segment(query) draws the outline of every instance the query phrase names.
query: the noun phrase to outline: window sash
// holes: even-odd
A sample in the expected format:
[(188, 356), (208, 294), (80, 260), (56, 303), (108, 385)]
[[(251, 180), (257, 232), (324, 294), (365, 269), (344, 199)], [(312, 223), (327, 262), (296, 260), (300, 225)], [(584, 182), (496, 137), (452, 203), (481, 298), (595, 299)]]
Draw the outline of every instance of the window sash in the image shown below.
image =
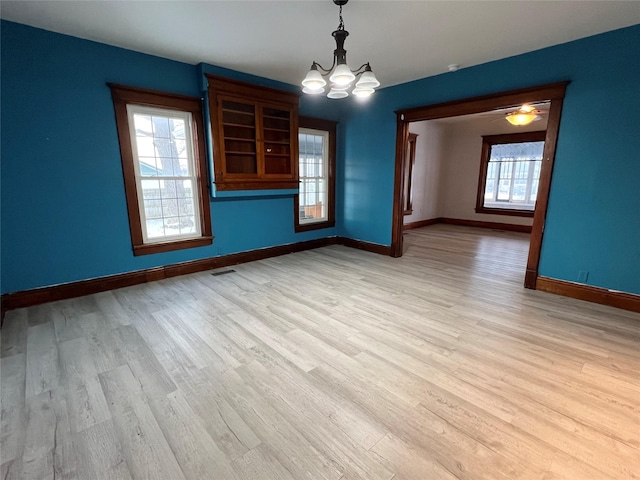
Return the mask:
[[(153, 244), (197, 238), (202, 236), (200, 221), (198, 179), (196, 174), (194, 137), (192, 129), (192, 113), (188, 112), (131, 104), (127, 104), (127, 113), (134, 164), (136, 186), (143, 244)], [(182, 121), (184, 128), (183, 138), (171, 137), (173, 142), (177, 140), (184, 142), (186, 157), (187, 175), (175, 175), (175, 167), (172, 175), (164, 175), (160, 173), (157, 162), (158, 158), (169, 158), (159, 156), (154, 146), (154, 156), (156, 160), (156, 175), (142, 175), (142, 166), (135, 120), (136, 115), (156, 117)], [(143, 182), (149, 183), (149, 181), (157, 181), (159, 186), (159, 197), (145, 198)], [(191, 196), (178, 196), (179, 182), (189, 183), (191, 187)], [(175, 195), (163, 197), (162, 187), (171, 184), (167, 182), (175, 182)], [(154, 223), (162, 222), (161, 226), (162, 234), (154, 235), (150, 231), (150, 221)], [(157, 209), (159, 205), (162, 213), (159, 217), (148, 218), (147, 210)], [(190, 212), (180, 216), (181, 207)], [(173, 210), (174, 215), (165, 214), (165, 210)], [(187, 230), (193, 230), (182, 233), (183, 228)], [(155, 131), (152, 139), (165, 137), (155, 137)]]

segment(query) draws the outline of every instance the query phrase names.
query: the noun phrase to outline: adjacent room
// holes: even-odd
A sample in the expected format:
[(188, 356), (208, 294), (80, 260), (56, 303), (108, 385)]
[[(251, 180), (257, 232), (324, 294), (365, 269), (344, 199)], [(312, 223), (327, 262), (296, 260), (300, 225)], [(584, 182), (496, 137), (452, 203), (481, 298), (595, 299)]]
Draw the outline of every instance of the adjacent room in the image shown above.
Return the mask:
[(9, 1), (0, 7), (1, 171), (0, 477), (4, 479), (433, 480), (630, 480), (640, 478), (640, 128), (640, 3), (636, 1), (400, 1), (328, 0), (290, 1)]

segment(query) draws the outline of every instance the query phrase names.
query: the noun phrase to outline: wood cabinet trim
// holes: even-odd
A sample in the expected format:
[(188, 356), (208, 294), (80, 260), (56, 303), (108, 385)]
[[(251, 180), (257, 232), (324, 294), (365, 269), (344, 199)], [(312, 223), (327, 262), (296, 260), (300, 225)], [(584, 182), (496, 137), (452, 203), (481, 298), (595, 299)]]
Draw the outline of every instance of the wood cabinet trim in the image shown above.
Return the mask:
[[(210, 111), (213, 112), (211, 120), (213, 144), (214, 182), (217, 190), (242, 190), (298, 188), (298, 98), (297, 94), (223, 78), (212, 75), (206, 75), (209, 82), (208, 88)], [(254, 134), (250, 140), (254, 145), (254, 152), (245, 152), (250, 166), (239, 165), (236, 171), (230, 171), (229, 155), (236, 155), (239, 162), (243, 151), (228, 153), (225, 142), (229, 141), (243, 143), (245, 139), (225, 135), (225, 127), (244, 128), (224, 121), (224, 113), (234, 111), (222, 108), (225, 101), (240, 103), (253, 106), (253, 122)], [(282, 116), (265, 113), (267, 109), (279, 110)], [(277, 152), (267, 156), (267, 145), (271, 145)], [(288, 140), (284, 140), (284, 135), (277, 136), (277, 132), (285, 133), (289, 131)], [(273, 170), (269, 171), (269, 160), (276, 162)], [(282, 162), (277, 159), (288, 157), (288, 162)], [(273, 134), (270, 141), (265, 132)], [(284, 122), (288, 122), (288, 128), (284, 128)], [(245, 148), (240, 145), (239, 151)]]

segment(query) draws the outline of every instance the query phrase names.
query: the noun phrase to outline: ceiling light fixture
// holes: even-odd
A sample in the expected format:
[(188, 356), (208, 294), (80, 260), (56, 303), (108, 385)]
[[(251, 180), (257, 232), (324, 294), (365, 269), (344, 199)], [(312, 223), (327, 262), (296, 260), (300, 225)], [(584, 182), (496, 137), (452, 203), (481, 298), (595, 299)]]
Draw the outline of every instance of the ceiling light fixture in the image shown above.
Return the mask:
[(326, 81), (323, 77), (329, 76), (330, 90), (326, 97), (334, 99), (349, 97), (349, 90), (353, 81), (359, 77), (351, 93), (360, 98), (369, 97), (380, 84), (373, 72), (368, 62), (355, 70), (351, 70), (346, 61), (346, 51), (343, 46), (349, 32), (345, 30), (342, 15), (342, 7), (347, 4), (348, 0), (332, 0), (340, 8), (338, 29), (331, 33), (337, 43), (334, 52), (333, 63), (330, 69), (326, 69), (314, 61), (302, 84), (304, 94), (321, 94), (325, 92)]
[(523, 105), (520, 109), (509, 113), (504, 116), (506, 120), (513, 125), (518, 126), (523, 126), (528, 125), (533, 122), (541, 119), (540, 111), (528, 105)]

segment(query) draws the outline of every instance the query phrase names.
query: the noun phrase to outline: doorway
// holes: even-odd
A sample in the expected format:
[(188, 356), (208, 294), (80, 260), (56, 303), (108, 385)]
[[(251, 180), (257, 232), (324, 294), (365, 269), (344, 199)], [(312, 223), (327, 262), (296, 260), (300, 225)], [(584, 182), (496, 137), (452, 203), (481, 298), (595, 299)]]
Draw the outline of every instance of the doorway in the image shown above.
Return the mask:
[(526, 104), (549, 101), (549, 109), (537, 198), (535, 206), (524, 284), (526, 288), (535, 289), (546, 213), (563, 100), (568, 82), (558, 83), (438, 104), (396, 111), (397, 123), (394, 198), (392, 225), (392, 256), (401, 257), (403, 250), (403, 220), (406, 209), (405, 194), (407, 151), (406, 146), (409, 139), (409, 123), (414, 122), (448, 118), (479, 113)]

